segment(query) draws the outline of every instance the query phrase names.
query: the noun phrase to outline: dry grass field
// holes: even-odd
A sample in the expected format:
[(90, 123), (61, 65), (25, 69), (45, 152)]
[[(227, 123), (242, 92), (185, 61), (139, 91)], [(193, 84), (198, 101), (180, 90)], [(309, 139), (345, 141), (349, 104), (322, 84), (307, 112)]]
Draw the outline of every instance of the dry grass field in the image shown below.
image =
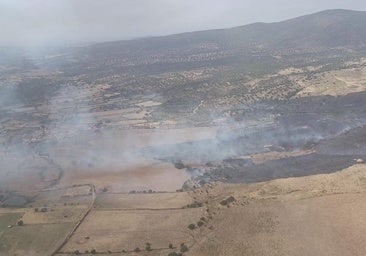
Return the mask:
[(333, 96), (337, 96), (364, 91), (366, 90), (366, 67), (361, 67), (359, 68), (352, 68), (326, 72), (318, 74), (318, 75), (308, 80), (296, 79), (295, 81), (300, 84), (303, 89), (295, 97), (322, 96), (328, 95)]
[(365, 194), (342, 194), (291, 201), (266, 200), (253, 203), (246, 206), (233, 206), (227, 209), (218, 210), (212, 224), (216, 230), (203, 238), (191, 251), (188, 255), (277, 255), (365, 255), (366, 249), (364, 242), (366, 238), (366, 227), (365, 223), (366, 211)]
[[(79, 186), (40, 192), (33, 200), (29, 207), (19, 208), (0, 208), (0, 255), (31, 255), (51, 255), (54, 251), (64, 240), (78, 221), (82, 219), (86, 212), (91, 202), (91, 195), (89, 195), (90, 186)], [(77, 204), (81, 197), (85, 202)], [(18, 225), (19, 220), (23, 220), (23, 225)], [(87, 199), (85, 194), (87, 192)]]
[[(8, 256), (19, 255), (28, 255), (32, 256), (41, 255), (48, 255), (52, 253), (55, 247), (61, 243), (74, 224), (71, 220), (68, 223), (63, 221), (64, 217), (59, 215), (57, 211), (48, 214), (46, 213), (38, 213), (39, 217), (32, 216), (32, 209), (18, 209), (24, 212), (18, 212), (12, 209), (6, 209), (4, 208), (0, 214), (0, 255)], [(24, 226), (18, 226), (17, 223), (20, 219), (24, 221)]]
[(60, 184), (65, 186), (75, 184), (83, 184), (87, 183), (94, 184), (99, 189), (107, 188), (109, 191), (118, 192), (128, 192), (132, 190), (142, 191), (144, 190), (165, 191), (175, 191), (181, 188), (182, 184), (190, 177), (184, 170), (178, 170), (171, 164), (142, 160), (142, 163), (138, 165), (136, 164), (130, 166), (126, 168), (106, 169), (100, 169), (87, 171), (83, 170), (76, 170), (67, 172), (60, 182)]
[[(366, 164), (353, 166), (339, 173), (284, 179), (248, 185), (227, 185), (219, 184), (210, 189), (208, 194), (211, 199), (208, 207), (213, 210), (215, 214), (211, 223), (215, 230), (196, 240), (200, 241), (193, 247), (188, 255), (365, 255), (366, 247), (363, 242), (366, 238), (366, 202), (365, 198), (366, 186)], [(236, 201), (227, 207), (216, 203), (229, 195), (234, 195)], [(196, 191), (197, 197), (205, 197), (204, 191)]]
[[(249, 184), (225, 184), (218, 182), (209, 184), (190, 192), (149, 194), (98, 194), (95, 207), (60, 252), (71, 255), (76, 250), (83, 252), (95, 249), (97, 253), (123, 253), (127, 255), (167, 255), (171, 252), (180, 251), (180, 243), (185, 243), (190, 250), (183, 255), (231, 255), (302, 255), (365, 255), (366, 247), (363, 242), (366, 238), (366, 202), (365, 198), (366, 188), (366, 164), (358, 164), (340, 172), (303, 177), (274, 180), (266, 182)], [(202, 206), (197, 208), (180, 208), (195, 201), (202, 202)], [(151, 243), (152, 252), (145, 250), (146, 243)], [(188, 224), (195, 224), (195, 229), (189, 229)], [(138, 253), (134, 252), (136, 247), (142, 250)], [(175, 248), (169, 249), (170, 242)], [(233, 195), (233, 201), (228, 200)]]
[(52, 208), (46, 212), (41, 212), (39, 208), (38, 213), (33, 209), (27, 209), (24, 214), (22, 218), (23, 222), (30, 225), (37, 224), (49, 224), (72, 223), (76, 223), (82, 217), (86, 210), (87, 206), (67, 206), (69, 207), (64, 207)]
[(177, 208), (181, 208), (191, 203), (192, 203), (192, 197), (187, 193), (155, 193), (151, 194), (101, 194), (97, 196), (96, 203), (97, 208), (108, 208), (131, 209), (158, 209)]
[(96, 249), (97, 252), (106, 252), (110, 250), (114, 252), (120, 252), (123, 250), (132, 251), (137, 247), (144, 249), (146, 243), (150, 243), (152, 248), (168, 250), (170, 242), (176, 246), (182, 243), (192, 244), (190, 230), (186, 227), (204, 215), (204, 209), (200, 208), (194, 209), (162, 210), (96, 210), (91, 213), (77, 231), (72, 238), (62, 250), (66, 252), (72, 252), (76, 250), (83, 252), (86, 250)]
[(56, 247), (58, 245), (61, 243), (66, 235), (71, 229), (73, 225), (72, 223), (63, 223), (59, 224), (47, 224), (16, 226), (10, 229), (7, 229), (2, 235), (0, 241), (0, 255), (9, 256), (13, 256), (17, 255), (19, 256), (28, 255), (26, 256), (50, 255)]

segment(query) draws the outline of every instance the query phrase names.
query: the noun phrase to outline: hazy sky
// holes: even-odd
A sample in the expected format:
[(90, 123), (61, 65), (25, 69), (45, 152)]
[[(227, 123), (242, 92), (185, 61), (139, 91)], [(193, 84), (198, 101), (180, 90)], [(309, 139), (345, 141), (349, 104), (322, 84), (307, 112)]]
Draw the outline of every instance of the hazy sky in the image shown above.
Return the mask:
[(360, 10), (366, 10), (366, 0), (360, 0), (0, 0), (0, 45), (16, 45), (61, 44), (68, 42), (106, 41), (157, 35), (161, 35), (191, 31), (238, 26), (259, 21), (269, 22), (282, 20), (327, 9), (334, 9), (338, 8)]

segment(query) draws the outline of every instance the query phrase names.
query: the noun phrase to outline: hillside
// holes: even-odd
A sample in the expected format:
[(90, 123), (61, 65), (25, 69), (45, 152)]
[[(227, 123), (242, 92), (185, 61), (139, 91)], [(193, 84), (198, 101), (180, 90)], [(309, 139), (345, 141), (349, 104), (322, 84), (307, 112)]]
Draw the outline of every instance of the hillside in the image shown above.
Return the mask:
[(90, 54), (101, 57), (106, 54), (105, 50), (114, 55), (119, 54), (126, 57), (140, 55), (145, 55), (157, 53), (162, 54), (171, 54), (178, 51), (183, 55), (198, 52), (239, 51), (245, 53), (256, 51), (273, 51), (277, 50), (286, 51), (288, 48), (306, 51), (323, 50), (328, 50), (334, 48), (365, 49), (366, 32), (362, 24), (366, 23), (366, 12), (345, 10), (329, 10), (280, 22), (272, 23), (256, 23), (228, 29), (222, 29), (193, 32), (167, 36), (146, 38), (127, 41), (118, 41), (93, 45), (84, 50)]

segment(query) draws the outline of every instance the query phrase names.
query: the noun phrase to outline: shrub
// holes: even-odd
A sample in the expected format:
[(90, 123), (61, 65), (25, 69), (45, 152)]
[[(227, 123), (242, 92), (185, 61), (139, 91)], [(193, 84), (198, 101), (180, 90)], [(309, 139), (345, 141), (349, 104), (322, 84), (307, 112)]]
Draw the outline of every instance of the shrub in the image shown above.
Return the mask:
[(173, 249), (173, 244), (171, 242), (169, 245), (170, 250), (171, 249)]
[(152, 249), (151, 248), (151, 244), (150, 243), (146, 243), (145, 250), (147, 251), (151, 251)]
[(221, 201), (220, 204), (224, 206), (229, 204), (237, 200), (232, 196), (231, 196), (226, 199)]
[(187, 205), (187, 208), (198, 208), (203, 206), (204, 205), (200, 202), (194, 201), (196, 202), (194, 202), (191, 204)]
[(23, 226), (24, 224), (23, 220), (19, 220), (17, 223), (18, 226)]
[(187, 252), (189, 250), (187, 246), (188, 245), (183, 244), (185, 245), (181, 246), (180, 251), (183, 253)]
[(187, 167), (181, 162), (178, 162), (174, 164), (175, 166), (175, 168), (179, 169), (183, 169)]
[(197, 222), (197, 226), (200, 227), (204, 225), (204, 222), (200, 220), (200, 221)]
[(196, 225), (192, 223), (193, 224), (189, 224), (188, 227), (190, 230), (194, 230), (196, 227)]

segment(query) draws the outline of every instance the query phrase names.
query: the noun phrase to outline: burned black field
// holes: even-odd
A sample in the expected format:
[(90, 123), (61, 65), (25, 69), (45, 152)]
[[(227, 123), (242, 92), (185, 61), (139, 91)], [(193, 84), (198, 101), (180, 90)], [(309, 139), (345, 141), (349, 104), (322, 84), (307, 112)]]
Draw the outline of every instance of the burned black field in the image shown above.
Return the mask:
[[(356, 161), (365, 157), (366, 153), (366, 125), (366, 92), (336, 97), (317, 97), (297, 99), (286, 101), (277, 101), (263, 102), (246, 107), (245, 115), (235, 117), (240, 119), (241, 128), (236, 127), (237, 123), (228, 123), (225, 128), (219, 131), (215, 139), (180, 144), (162, 148), (155, 148), (147, 150), (146, 154), (157, 154), (159, 158), (176, 163), (182, 163), (187, 169), (201, 184), (217, 180), (236, 183), (265, 181), (278, 178), (295, 177), (334, 172), (341, 170), (353, 165)], [(284, 155), (278, 159), (268, 159), (256, 164), (250, 157), (244, 156), (267, 154), (272, 152)], [(248, 115), (251, 120), (266, 118), (270, 116), (274, 117), (273, 122), (267, 125), (258, 125), (250, 128), (245, 125)], [(301, 155), (292, 156), (286, 152), (297, 152)]]

